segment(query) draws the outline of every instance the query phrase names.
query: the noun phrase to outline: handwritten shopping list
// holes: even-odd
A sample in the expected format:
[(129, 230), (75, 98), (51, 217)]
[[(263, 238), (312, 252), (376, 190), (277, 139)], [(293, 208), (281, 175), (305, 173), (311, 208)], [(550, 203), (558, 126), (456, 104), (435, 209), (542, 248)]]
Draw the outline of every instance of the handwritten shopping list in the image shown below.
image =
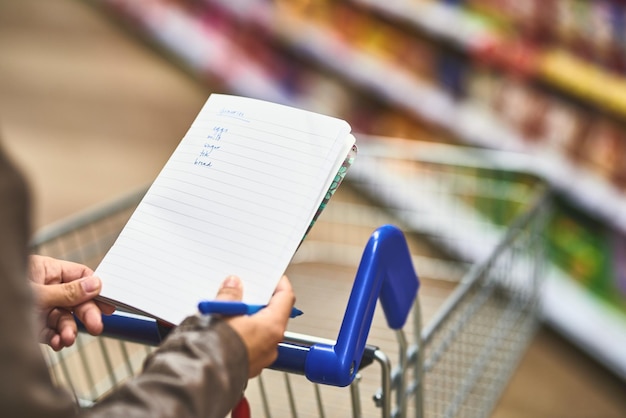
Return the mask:
[(125, 307), (176, 324), (195, 311), (199, 300), (214, 297), (222, 280), (230, 274), (238, 275), (244, 282), (244, 302), (263, 304), (267, 302), (301, 240), (335, 173), (354, 142), (349, 125), (345, 121), (314, 113), (257, 100), (225, 95), (212, 95), (208, 100), (96, 271), (103, 281), (102, 297)]

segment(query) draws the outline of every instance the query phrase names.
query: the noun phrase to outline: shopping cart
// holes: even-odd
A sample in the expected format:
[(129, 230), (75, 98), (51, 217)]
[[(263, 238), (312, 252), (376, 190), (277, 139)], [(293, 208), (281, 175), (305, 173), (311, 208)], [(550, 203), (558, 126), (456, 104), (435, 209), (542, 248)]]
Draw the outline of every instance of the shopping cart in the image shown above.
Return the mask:
[[(538, 323), (543, 256), (541, 233), (549, 212), (549, 194), (537, 179), (525, 173), (523, 155), (408, 140), (359, 136), (359, 157), (343, 183), (299, 249), (287, 271), (298, 296), (298, 306), (306, 314), (291, 321), (276, 363), (248, 384), (246, 396), (252, 410), (264, 416), (335, 417), (411, 417), (489, 416)], [(106, 337), (94, 337), (81, 333), (75, 345), (56, 354), (44, 346), (51, 373), (58, 384), (71, 387), (80, 402), (87, 406), (139, 371), (143, 360), (165, 334), (153, 320), (120, 312), (106, 319)], [(110, 246), (144, 193), (141, 191), (38, 233), (32, 245), (35, 252), (95, 266)], [(420, 275), (419, 297), (415, 297), (418, 285), (413, 266)], [(379, 295), (383, 310), (375, 310)]]

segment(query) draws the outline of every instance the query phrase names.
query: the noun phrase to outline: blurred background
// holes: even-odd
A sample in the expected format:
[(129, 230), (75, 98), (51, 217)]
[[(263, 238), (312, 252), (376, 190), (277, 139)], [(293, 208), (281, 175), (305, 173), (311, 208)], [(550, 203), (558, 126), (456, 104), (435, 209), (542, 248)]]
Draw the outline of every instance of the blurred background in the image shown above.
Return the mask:
[(211, 92), (239, 94), (297, 106), (347, 119), (357, 133), (499, 150), (521, 156), (524, 175), (555, 189), (556, 206), (545, 232), (549, 262), (561, 274), (547, 285), (544, 301), (545, 321), (496, 409), (495, 416), (589, 416), (616, 417), (626, 415), (626, 132), (626, 4), (620, 0), (429, 1), (423, 0), (351, 1), (97, 0), (0, 0), (0, 132), (5, 146), (29, 178), (33, 192), (35, 229), (39, 229), (145, 185), (154, 179)]

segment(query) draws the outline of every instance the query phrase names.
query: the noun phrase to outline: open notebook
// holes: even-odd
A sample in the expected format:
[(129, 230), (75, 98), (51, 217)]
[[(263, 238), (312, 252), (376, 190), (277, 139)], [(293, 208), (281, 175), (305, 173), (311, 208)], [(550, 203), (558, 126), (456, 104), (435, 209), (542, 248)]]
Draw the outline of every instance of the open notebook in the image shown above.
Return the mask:
[(349, 124), (343, 120), (303, 110), (249, 98), (212, 94), (96, 270), (103, 283), (102, 298), (127, 311), (148, 315), (176, 325), (187, 316), (196, 312), (199, 300), (213, 298), (224, 278), (234, 273), (244, 281), (244, 303), (266, 304), (298, 246), (344, 176), (356, 153), (356, 145)]

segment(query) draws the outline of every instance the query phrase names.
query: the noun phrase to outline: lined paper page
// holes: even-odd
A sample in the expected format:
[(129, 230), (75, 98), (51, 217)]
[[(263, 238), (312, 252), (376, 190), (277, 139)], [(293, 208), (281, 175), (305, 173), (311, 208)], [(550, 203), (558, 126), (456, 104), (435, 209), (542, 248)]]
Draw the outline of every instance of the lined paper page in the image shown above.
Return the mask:
[(203, 108), (96, 271), (103, 281), (102, 296), (175, 324), (196, 311), (199, 300), (214, 298), (222, 279), (231, 274), (238, 275), (244, 281), (244, 302), (266, 304), (280, 277), (284, 272), (326, 190), (329, 177), (333, 177), (352, 144), (349, 125), (345, 121), (293, 108), (247, 98), (213, 94)]

